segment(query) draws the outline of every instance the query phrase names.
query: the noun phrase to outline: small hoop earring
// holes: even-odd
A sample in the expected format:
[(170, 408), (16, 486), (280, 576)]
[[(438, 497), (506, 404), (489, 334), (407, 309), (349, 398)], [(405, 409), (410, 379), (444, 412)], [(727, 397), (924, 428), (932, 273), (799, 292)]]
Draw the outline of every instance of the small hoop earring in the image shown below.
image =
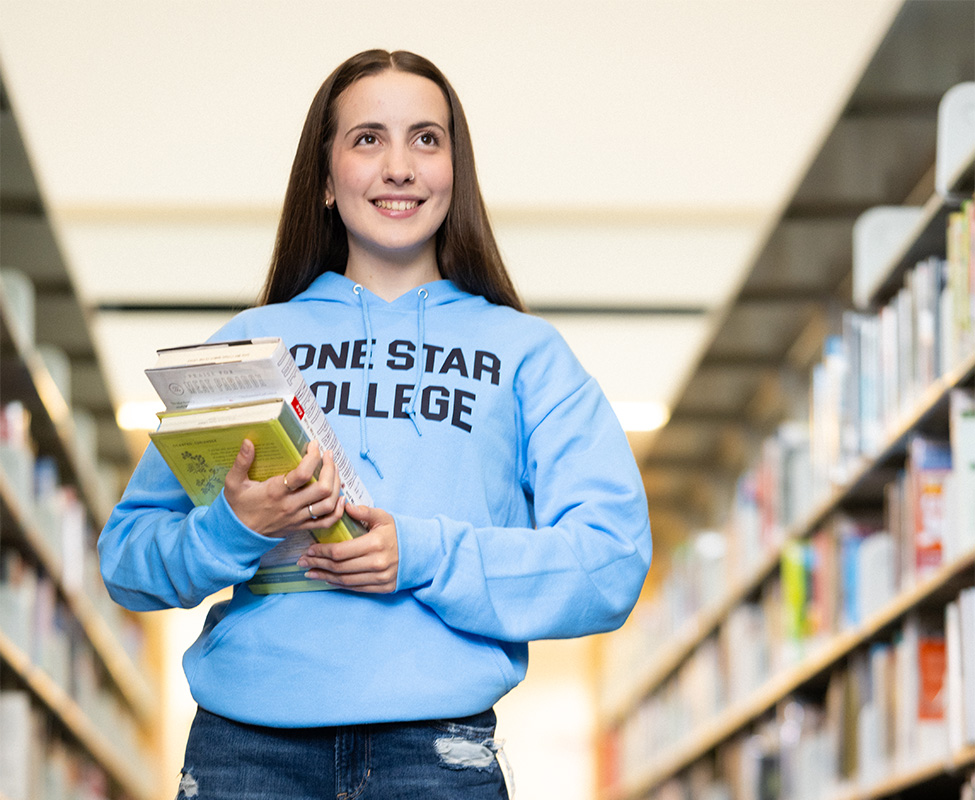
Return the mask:
[(325, 204), (325, 208), (330, 211), (333, 209), (334, 203), (334, 199), (330, 200), (326, 198)]

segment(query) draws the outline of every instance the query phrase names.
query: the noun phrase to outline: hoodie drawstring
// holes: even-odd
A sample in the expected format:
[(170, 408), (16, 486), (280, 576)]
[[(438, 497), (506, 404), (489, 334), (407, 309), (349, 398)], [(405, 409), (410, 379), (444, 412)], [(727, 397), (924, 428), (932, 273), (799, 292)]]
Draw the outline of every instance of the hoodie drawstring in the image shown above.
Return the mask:
[[(370, 371), (372, 366), (373, 342), (370, 317), (366, 300), (362, 292), (363, 287), (356, 283), (352, 290), (359, 300), (366, 340), (366, 354), (360, 401), (359, 417), (360, 439), (360, 457), (372, 464), (381, 480), (383, 474), (368, 445), (367, 420), (366, 413), (367, 409)], [(417, 290), (418, 303), (417, 308), (417, 345), (415, 365), (414, 388), (407, 412), (418, 436), (423, 436), (418, 424), (416, 404), (422, 388), (423, 366), (422, 358), (425, 342), (425, 305), (429, 292), (422, 287)]]
[(369, 374), (372, 358), (372, 340), (371, 323), (365, 298), (362, 294), (362, 287), (359, 283), (353, 287), (353, 291), (359, 298), (366, 338), (366, 355), (361, 394), (359, 416), (360, 438), (360, 456), (373, 465), (380, 479), (383, 479), (383, 474), (371, 453), (368, 446), (366, 419), (366, 411), (368, 398)]
[(418, 310), (417, 314), (418, 324), (415, 379), (412, 397), (408, 409), (408, 413), (418, 436), (422, 436), (417, 420), (416, 404), (421, 390), (423, 370), (422, 359), (425, 341), (425, 304), (428, 294), (427, 289), (421, 288), (417, 291), (418, 299)]

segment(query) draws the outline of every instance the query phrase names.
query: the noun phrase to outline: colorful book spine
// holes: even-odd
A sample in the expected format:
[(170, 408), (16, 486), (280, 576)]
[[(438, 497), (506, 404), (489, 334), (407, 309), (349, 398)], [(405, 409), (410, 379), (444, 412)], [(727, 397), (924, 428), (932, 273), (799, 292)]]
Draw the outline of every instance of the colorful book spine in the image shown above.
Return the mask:
[(787, 663), (798, 661), (804, 654), (804, 645), (809, 633), (807, 610), (809, 589), (808, 570), (808, 550), (804, 542), (789, 542), (783, 550), (781, 565), (781, 573), (785, 638), (785, 657)]
[(946, 515), (944, 488), (945, 482), (951, 471), (951, 450), (948, 441), (933, 440), (920, 436), (913, 436), (908, 447), (908, 468), (913, 516), (914, 566), (915, 580), (943, 565)]

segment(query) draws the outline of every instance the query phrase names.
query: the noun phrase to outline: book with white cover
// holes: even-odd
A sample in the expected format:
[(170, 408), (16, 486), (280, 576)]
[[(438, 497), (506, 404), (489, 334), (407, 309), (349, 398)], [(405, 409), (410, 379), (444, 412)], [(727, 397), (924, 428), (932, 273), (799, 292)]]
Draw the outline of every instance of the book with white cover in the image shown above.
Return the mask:
[(26, 690), (2, 690), (0, 694), (0, 796), (14, 800), (28, 800), (36, 789), (36, 765), (31, 753), (36, 750), (30, 696)]
[(182, 410), (282, 397), (291, 400), (311, 438), (318, 441), (323, 451), (331, 450), (346, 497), (357, 505), (373, 506), (372, 498), (353, 467), (325, 415), (280, 337), (262, 337), (252, 339), (207, 343), (157, 350), (157, 363), (145, 372), (168, 410)]
[(949, 404), (950, 410), (949, 435), (952, 463), (952, 471), (948, 485), (949, 490), (946, 505), (947, 521), (947, 560), (953, 560), (975, 550), (975, 394), (968, 390), (955, 389), (950, 392)]
[(975, 744), (975, 587), (969, 587), (962, 590), (958, 597), (961, 671), (964, 732), (964, 741), (969, 744)]

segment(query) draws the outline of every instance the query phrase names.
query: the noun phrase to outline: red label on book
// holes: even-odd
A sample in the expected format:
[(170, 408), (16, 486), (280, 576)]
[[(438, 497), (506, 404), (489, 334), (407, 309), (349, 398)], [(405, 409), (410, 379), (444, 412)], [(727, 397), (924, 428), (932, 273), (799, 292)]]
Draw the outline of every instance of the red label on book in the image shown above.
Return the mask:
[(294, 397), (291, 402), (291, 404), (297, 415), (299, 419), (303, 419), (305, 413), (303, 408), (297, 398), (298, 397)]

